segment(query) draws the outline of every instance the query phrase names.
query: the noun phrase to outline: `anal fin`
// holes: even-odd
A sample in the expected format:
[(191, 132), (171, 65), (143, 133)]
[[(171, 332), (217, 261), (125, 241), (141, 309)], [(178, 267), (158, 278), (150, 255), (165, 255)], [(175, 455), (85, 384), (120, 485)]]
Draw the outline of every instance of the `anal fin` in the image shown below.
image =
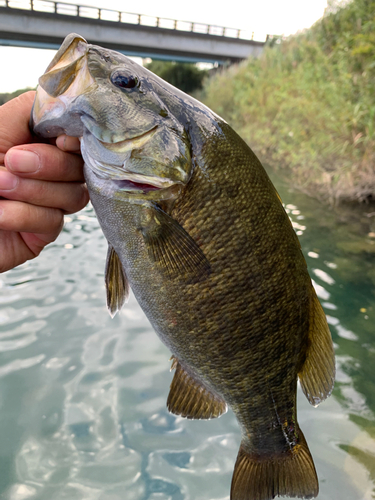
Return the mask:
[(105, 280), (106, 290), (107, 306), (111, 317), (114, 317), (117, 312), (121, 309), (124, 303), (128, 301), (129, 295), (129, 285), (119, 257), (111, 245), (109, 243), (105, 271)]
[(184, 369), (176, 358), (173, 356), (173, 361), (171, 369), (176, 369), (167, 401), (167, 408), (171, 413), (185, 417), (189, 419), (209, 419), (218, 417), (227, 412), (227, 406), (225, 402), (221, 397), (214, 393)]
[(316, 406), (330, 395), (333, 388), (335, 377), (335, 361), (334, 350), (331, 336), (324, 312), (313, 287), (312, 292), (310, 311), (309, 346), (304, 364), (299, 374), (298, 374), (303, 392), (308, 400), (312, 405)]

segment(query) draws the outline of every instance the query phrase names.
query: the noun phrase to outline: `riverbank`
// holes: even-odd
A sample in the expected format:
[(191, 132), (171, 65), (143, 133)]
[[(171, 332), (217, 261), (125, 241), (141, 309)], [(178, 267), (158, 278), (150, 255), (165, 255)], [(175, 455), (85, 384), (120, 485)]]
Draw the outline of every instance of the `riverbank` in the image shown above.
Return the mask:
[(308, 30), (267, 47), (260, 59), (252, 59), (219, 72), (206, 81), (203, 91), (199, 96), (202, 101), (229, 122), (254, 150), (261, 160), (275, 169), (285, 169), (293, 184), (306, 192), (333, 204), (343, 201), (375, 201), (375, 94), (374, 90), (375, 72), (375, 0), (355, 0), (342, 9), (331, 6), (325, 17)]

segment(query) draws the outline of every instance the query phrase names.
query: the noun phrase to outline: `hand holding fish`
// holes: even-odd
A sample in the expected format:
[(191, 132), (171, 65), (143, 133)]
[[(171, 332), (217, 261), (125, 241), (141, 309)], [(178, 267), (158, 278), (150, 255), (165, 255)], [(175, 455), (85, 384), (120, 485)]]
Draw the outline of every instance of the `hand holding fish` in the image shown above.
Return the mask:
[(35, 92), (28, 92), (5, 104), (0, 109), (0, 272), (4, 272), (37, 256), (47, 244), (55, 240), (62, 229), (64, 214), (76, 212), (87, 204), (89, 197), (84, 183), (82, 170), (83, 162), (79, 155), (68, 152), (76, 148), (75, 140), (62, 136), (58, 140), (59, 148), (51, 144), (32, 143), (35, 138), (29, 129), (29, 118)]

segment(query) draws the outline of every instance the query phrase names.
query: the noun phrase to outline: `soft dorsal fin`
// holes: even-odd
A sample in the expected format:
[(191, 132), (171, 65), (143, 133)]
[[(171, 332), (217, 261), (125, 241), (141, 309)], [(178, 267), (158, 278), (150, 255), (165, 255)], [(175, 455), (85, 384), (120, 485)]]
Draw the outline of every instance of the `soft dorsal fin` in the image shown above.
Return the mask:
[(173, 357), (173, 361), (171, 370), (175, 368), (176, 370), (171, 386), (167, 402), (167, 408), (171, 413), (185, 417), (189, 419), (209, 419), (218, 417), (227, 412), (227, 406), (224, 400), (219, 395), (215, 394), (200, 381), (195, 378), (182, 367), (177, 358)]
[(334, 350), (331, 336), (324, 312), (313, 287), (312, 288), (310, 311), (309, 344), (307, 352), (306, 359), (300, 373), (298, 374), (302, 389), (310, 404), (316, 406), (330, 395), (333, 388), (335, 377), (335, 361)]
[(127, 302), (129, 297), (129, 285), (119, 257), (113, 248), (109, 243), (105, 271), (105, 279), (107, 302), (107, 306), (111, 317), (114, 317), (117, 312), (122, 308), (123, 304)]

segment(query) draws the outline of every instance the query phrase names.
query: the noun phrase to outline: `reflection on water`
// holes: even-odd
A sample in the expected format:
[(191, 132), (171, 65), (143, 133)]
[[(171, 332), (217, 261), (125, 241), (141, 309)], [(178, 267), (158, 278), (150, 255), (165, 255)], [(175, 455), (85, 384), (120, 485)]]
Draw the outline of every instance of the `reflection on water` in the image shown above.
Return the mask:
[[(168, 414), (165, 404), (171, 377), (168, 350), (160, 343), (133, 297), (118, 317), (111, 320), (106, 310), (103, 280), (106, 245), (91, 207), (67, 219), (64, 231), (56, 243), (48, 247), (40, 258), (0, 276), (0, 499), (8, 500), (228, 500), (232, 472), (240, 440), (238, 427), (231, 412), (214, 421), (190, 421)], [(365, 206), (354, 211), (347, 209), (336, 213), (303, 195), (288, 190), (276, 182), (302, 246), (315, 286), (328, 318), (337, 353), (337, 381), (332, 397), (315, 410), (299, 392), (299, 420), (311, 449), (320, 476), (320, 500), (371, 499), (375, 494), (375, 336), (374, 331), (375, 283), (375, 214)]]

